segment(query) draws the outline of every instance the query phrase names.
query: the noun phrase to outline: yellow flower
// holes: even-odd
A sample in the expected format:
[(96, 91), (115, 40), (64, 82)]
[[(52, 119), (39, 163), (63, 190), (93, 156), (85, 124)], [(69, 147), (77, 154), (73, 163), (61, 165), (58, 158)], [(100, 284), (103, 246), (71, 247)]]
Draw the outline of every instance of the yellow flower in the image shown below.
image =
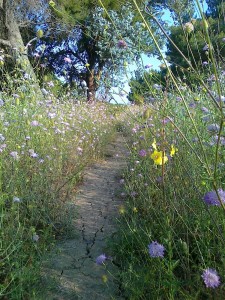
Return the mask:
[(56, 7), (54, 6), (56, 5), (54, 1), (50, 0), (52, 1), (49, 1), (49, 5), (52, 7)]
[(170, 156), (173, 157), (174, 155), (178, 150), (177, 147), (176, 149), (172, 143), (171, 147)]
[(151, 158), (155, 161), (153, 162), (157, 165), (161, 165), (164, 164), (168, 161), (168, 157), (162, 152), (164, 151), (159, 151), (155, 150), (151, 155)]
[(152, 145), (153, 149), (157, 150), (156, 141), (154, 138)]
[(102, 275), (102, 280), (105, 284), (108, 280), (108, 279), (106, 275)]
[(119, 208), (119, 213), (121, 214), (125, 214), (125, 208), (122, 204)]
[(88, 63), (86, 63), (85, 66), (88, 67), (91, 65)]
[(133, 209), (134, 214), (135, 213), (139, 212), (138, 211), (138, 210), (135, 206)]

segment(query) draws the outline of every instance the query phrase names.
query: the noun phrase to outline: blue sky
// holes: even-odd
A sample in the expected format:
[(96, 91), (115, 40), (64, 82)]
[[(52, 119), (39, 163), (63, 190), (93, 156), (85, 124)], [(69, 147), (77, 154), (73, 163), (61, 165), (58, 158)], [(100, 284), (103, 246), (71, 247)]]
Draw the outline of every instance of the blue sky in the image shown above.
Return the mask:
[[(143, 65), (152, 65), (151, 69), (159, 70), (159, 66), (163, 62), (155, 57), (149, 57), (145, 55), (142, 56), (143, 61)], [(169, 10), (164, 10), (164, 14), (162, 18), (163, 20), (163, 21), (167, 22), (169, 26), (173, 25), (173, 21), (171, 17), (170, 12)], [(126, 103), (130, 102), (126, 99), (126, 96), (122, 97), (118, 95), (115, 94), (113, 95), (116, 101), (115, 103)], [(130, 65), (128, 69), (128, 74), (130, 71), (130, 78), (132, 73), (136, 68), (136, 65)], [(128, 81), (125, 85), (124, 89), (126, 93), (129, 93), (129, 88)], [(207, 9), (207, 5), (205, 1), (203, 1), (203, 11), (206, 11)], [(198, 10), (196, 6), (196, 13), (197, 13), (196, 17), (199, 18), (200, 16), (200, 12), (199, 14)], [(163, 51), (164, 52), (166, 51), (166, 47)], [(118, 92), (115, 88), (116, 93), (118, 93)]]

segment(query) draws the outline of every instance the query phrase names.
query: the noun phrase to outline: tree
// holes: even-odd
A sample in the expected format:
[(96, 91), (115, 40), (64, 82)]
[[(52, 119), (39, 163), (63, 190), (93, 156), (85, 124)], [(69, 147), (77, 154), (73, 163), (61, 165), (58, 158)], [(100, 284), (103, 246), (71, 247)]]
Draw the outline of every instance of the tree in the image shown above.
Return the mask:
[(161, 68), (163, 70), (159, 71), (154, 70), (141, 72), (137, 71), (135, 73), (135, 77), (131, 78), (129, 82), (130, 90), (128, 97), (129, 101), (136, 104), (151, 103), (155, 101), (155, 97), (159, 92), (160, 91), (164, 90), (166, 86), (166, 75), (167, 73), (165, 68)]
[[(34, 84), (35, 89), (37, 94), (41, 96), (41, 92), (39, 86), (37, 82), (36, 76), (28, 58), (28, 57), (21, 35), (20, 29), (20, 25), (23, 23), (19, 24), (19, 17), (24, 17), (24, 12), (25, 14), (28, 12), (28, 8), (36, 9), (41, 2), (31, 0), (27, 1), (22, 1), (23, 3), (15, 1), (5, 0), (0, 0), (0, 48), (4, 49), (6, 53), (10, 54), (11, 60), (11, 64), (17, 63), (23, 71), (24, 75), (26, 73)], [(23, 9), (19, 10), (20, 5), (26, 5), (26, 10), (23, 6)], [(17, 14), (17, 8), (21, 15)], [(27, 25), (26, 21), (23, 26)]]
[(225, 14), (225, 4), (223, 0), (206, 0), (207, 5), (208, 7), (206, 12), (206, 16), (214, 18), (214, 19), (219, 18), (224, 20)]
[[(172, 26), (171, 29), (170, 38), (188, 60), (196, 71), (198, 71), (198, 76), (206, 76), (211, 64), (211, 60), (209, 56), (209, 46), (206, 39), (202, 20), (198, 19), (199, 20), (193, 20), (193, 30), (188, 33), (185, 29), (184, 25), (176, 26)], [(197, 83), (197, 78), (195, 73), (191, 72), (188, 62), (184, 58), (177, 50), (172, 43), (168, 40), (167, 47), (167, 59), (171, 66), (171, 69), (175, 76), (187, 81), (189, 83)], [(211, 46), (213, 50), (214, 57), (218, 64), (224, 63), (225, 51), (224, 41), (225, 31), (225, 26), (223, 21), (218, 19), (209, 18), (207, 19), (208, 27), (208, 31), (210, 36)]]
[[(53, 40), (47, 36), (42, 40), (45, 49), (41, 56), (41, 62), (45, 63), (46, 67), (71, 85), (86, 82), (87, 88), (87, 98), (89, 102), (95, 98), (95, 94), (98, 89), (103, 86), (107, 89), (113, 85), (118, 85), (121, 81), (121, 76), (125, 70), (128, 64), (139, 59), (142, 52), (154, 54), (155, 48), (144, 27), (137, 18), (131, 6), (124, 6), (118, 11), (110, 10), (106, 13), (104, 9), (100, 7), (96, 7), (87, 17), (71, 28), (70, 35), (66, 38), (62, 39), (60, 34), (58, 39)], [(71, 15), (65, 17), (68, 21), (67, 25), (71, 25), (70, 20)], [(53, 4), (53, 12), (61, 10)], [(159, 42), (162, 36), (158, 35)], [(42, 45), (38, 44), (37, 49)], [(152, 23), (152, 28), (156, 30)], [(65, 5), (64, 10), (67, 10)]]

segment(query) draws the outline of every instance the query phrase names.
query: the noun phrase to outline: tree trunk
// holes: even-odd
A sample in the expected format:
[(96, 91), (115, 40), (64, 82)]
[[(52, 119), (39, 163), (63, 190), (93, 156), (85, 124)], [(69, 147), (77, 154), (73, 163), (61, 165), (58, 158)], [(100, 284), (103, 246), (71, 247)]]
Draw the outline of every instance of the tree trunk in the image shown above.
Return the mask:
[(87, 101), (89, 102), (93, 102), (95, 99), (96, 86), (94, 76), (94, 71), (93, 69), (89, 71), (87, 75), (87, 81), (86, 79), (88, 89), (87, 92)]
[(8, 0), (0, 0), (0, 46), (10, 52), (14, 60), (20, 67), (23, 71), (25, 75), (25, 73), (28, 75), (37, 97), (43, 97), (37, 78), (35, 74), (32, 66), (28, 58), (27, 52), (24, 45), (21, 35), (20, 30), (18, 25), (12, 8), (10, 10), (10, 5)]

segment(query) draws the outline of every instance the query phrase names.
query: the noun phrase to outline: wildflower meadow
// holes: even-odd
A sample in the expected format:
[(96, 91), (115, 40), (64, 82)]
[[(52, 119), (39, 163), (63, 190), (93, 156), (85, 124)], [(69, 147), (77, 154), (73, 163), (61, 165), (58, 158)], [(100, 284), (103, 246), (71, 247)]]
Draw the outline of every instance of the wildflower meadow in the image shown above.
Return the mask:
[[(116, 193), (122, 204), (118, 207), (115, 233), (107, 238), (107, 248), (94, 259), (97, 268), (103, 268), (107, 274), (101, 278), (105, 285), (110, 276), (118, 286), (122, 299), (136, 300), (161, 299), (184, 299), (189, 300), (206, 299), (225, 300), (225, 128), (225, 71), (224, 58), (225, 40), (224, 1), (158, 1), (156, 5), (148, 1), (91, 1), (39, 1), (0, 2), (0, 12), (5, 17), (0, 22), (4, 32), (0, 32), (0, 252), (0, 298), (5, 300), (12, 299), (41, 299), (42, 287), (41, 269), (43, 257), (53, 249), (58, 241), (73, 236), (71, 220), (78, 213), (69, 205), (83, 179), (85, 167), (97, 160), (101, 160), (108, 144), (119, 134), (126, 142), (126, 166), (118, 179)], [(152, 66), (151, 61), (156, 55), (161, 61), (157, 70)], [(10, 34), (9, 24), (18, 31), (16, 42)], [(170, 12), (171, 26), (162, 16)], [(117, 270), (107, 272), (109, 265), (117, 266)]]

